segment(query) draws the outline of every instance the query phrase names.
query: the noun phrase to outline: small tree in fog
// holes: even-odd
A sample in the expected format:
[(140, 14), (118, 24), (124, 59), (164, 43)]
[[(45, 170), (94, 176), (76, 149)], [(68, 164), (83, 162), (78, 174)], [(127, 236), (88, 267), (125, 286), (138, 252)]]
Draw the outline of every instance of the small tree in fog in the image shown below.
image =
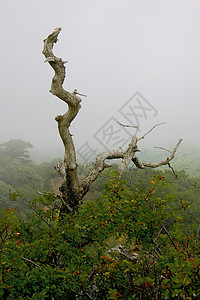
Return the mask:
[(20, 161), (25, 161), (30, 160), (30, 156), (29, 151), (30, 148), (33, 148), (33, 145), (29, 142), (18, 139), (12, 139), (7, 142), (0, 144), (0, 151), (1, 153), (5, 153), (6, 155), (19, 160)]

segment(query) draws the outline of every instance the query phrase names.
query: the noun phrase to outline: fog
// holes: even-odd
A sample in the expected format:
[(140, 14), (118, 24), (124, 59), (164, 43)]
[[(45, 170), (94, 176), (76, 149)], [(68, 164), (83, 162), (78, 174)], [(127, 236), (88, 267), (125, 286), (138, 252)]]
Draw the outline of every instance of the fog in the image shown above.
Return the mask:
[[(57, 130), (56, 115), (65, 113), (67, 108), (65, 103), (49, 93), (53, 71), (42, 55), (43, 41), (56, 27), (62, 27), (58, 42), (54, 47), (54, 54), (69, 62), (66, 64), (67, 72), (64, 88), (69, 91), (76, 89), (88, 97), (82, 97), (82, 107), (72, 124), (71, 129), (77, 150), (82, 149), (83, 145), (87, 142), (93, 150), (106, 149), (110, 147), (121, 147), (128, 141), (127, 136), (135, 132), (135, 128), (127, 128), (128, 132), (118, 133), (122, 139), (118, 143), (110, 140), (103, 143), (99, 142), (103, 128), (111, 122), (120, 127), (116, 121), (128, 125), (139, 125), (138, 137), (142, 135), (156, 124), (167, 122), (157, 127), (142, 141), (141, 145), (150, 144), (157, 146), (175, 145), (179, 138), (183, 138), (185, 145), (191, 144), (200, 147), (199, 134), (200, 120), (199, 116), (200, 100), (200, 86), (199, 82), (200, 66), (200, 2), (196, 0), (170, 0), (166, 1), (154, 0), (103, 0), (99, 1), (85, 0), (44, 0), (36, 1), (22, 0), (14, 1), (9, 0), (1, 2), (0, 18), (1, 26), (1, 67), (0, 72), (1, 96), (0, 124), (1, 128), (0, 143), (16, 137), (31, 142), (36, 152), (45, 153), (47, 158), (56, 156), (64, 150)], [(134, 108), (133, 114), (125, 112), (126, 108), (130, 109), (130, 105)]]

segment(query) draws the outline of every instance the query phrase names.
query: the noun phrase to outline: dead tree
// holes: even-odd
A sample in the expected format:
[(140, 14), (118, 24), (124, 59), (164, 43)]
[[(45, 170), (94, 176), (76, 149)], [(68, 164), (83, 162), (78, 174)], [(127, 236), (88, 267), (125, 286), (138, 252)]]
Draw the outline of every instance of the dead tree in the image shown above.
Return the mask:
[(182, 140), (180, 139), (169, 156), (165, 160), (158, 163), (153, 163), (141, 162), (136, 155), (138, 149), (137, 142), (142, 139), (149, 133), (150, 133), (155, 126), (141, 138), (137, 138), (136, 133), (132, 138), (126, 150), (119, 150), (107, 151), (96, 157), (96, 161), (93, 169), (85, 178), (82, 182), (79, 182), (77, 171), (78, 166), (77, 164), (75, 147), (72, 136), (69, 129), (72, 122), (77, 115), (81, 107), (80, 103), (81, 103), (80, 95), (76, 89), (71, 93), (63, 89), (63, 84), (65, 77), (65, 63), (68, 61), (64, 61), (60, 58), (57, 58), (53, 53), (53, 46), (58, 40), (58, 36), (62, 28), (56, 28), (44, 41), (43, 53), (46, 59), (45, 62), (48, 62), (55, 72), (55, 74), (52, 80), (50, 92), (66, 103), (68, 108), (66, 113), (63, 115), (58, 115), (55, 119), (58, 124), (59, 133), (64, 145), (65, 150), (64, 161), (59, 163), (55, 168), (62, 177), (62, 184), (59, 189), (61, 191), (59, 196), (62, 202), (62, 211), (66, 213), (72, 212), (76, 212), (81, 204), (83, 198), (89, 190), (90, 186), (105, 168), (112, 166), (105, 163), (107, 159), (121, 159), (121, 163), (119, 164), (118, 171), (121, 176), (131, 162), (138, 168), (143, 168), (148, 167), (155, 168), (164, 165), (170, 165), (170, 161), (173, 159), (178, 147)]

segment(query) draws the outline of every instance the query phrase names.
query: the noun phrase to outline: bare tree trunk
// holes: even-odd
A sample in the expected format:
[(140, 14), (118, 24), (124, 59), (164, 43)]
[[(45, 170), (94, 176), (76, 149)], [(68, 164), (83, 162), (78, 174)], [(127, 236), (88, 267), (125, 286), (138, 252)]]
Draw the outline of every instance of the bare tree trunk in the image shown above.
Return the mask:
[(69, 128), (72, 122), (77, 115), (81, 106), (80, 104), (81, 100), (77, 95), (82, 95), (75, 90), (71, 93), (64, 90), (62, 86), (65, 78), (65, 66), (66, 61), (56, 57), (53, 53), (53, 46), (57, 41), (61, 28), (56, 28), (44, 41), (43, 53), (46, 58), (45, 62), (48, 62), (55, 72), (52, 82), (50, 92), (66, 103), (68, 106), (67, 112), (63, 115), (58, 115), (55, 119), (58, 123), (59, 133), (63, 142), (65, 149), (64, 161), (60, 163), (55, 167), (59, 174), (62, 176), (63, 180), (62, 184), (59, 189), (60, 193), (59, 198), (62, 200), (61, 213), (76, 212), (81, 204), (84, 196), (86, 195), (90, 188), (91, 183), (99, 176), (104, 169), (111, 166), (105, 163), (106, 159), (121, 159), (121, 163), (119, 164), (118, 171), (121, 176), (132, 161), (138, 168), (150, 167), (155, 168), (160, 166), (169, 164), (169, 162), (173, 159), (178, 147), (182, 140), (180, 139), (174, 149), (170, 157), (159, 163), (142, 163), (135, 155), (138, 150), (137, 146), (137, 142), (151, 132), (154, 127), (142, 137), (138, 139), (135, 134), (131, 140), (126, 150), (122, 151), (107, 151), (96, 157), (96, 161), (93, 169), (80, 184), (77, 173), (77, 168), (76, 153), (72, 137)]
[(54, 43), (56, 43), (58, 35), (62, 28), (56, 28), (53, 33), (48, 36), (46, 40), (44, 40), (44, 45), (43, 54), (45, 55), (46, 59), (54, 70), (55, 71), (55, 75), (52, 80), (51, 88), (50, 92), (68, 104), (68, 109), (66, 113), (62, 117), (62, 115), (57, 116), (55, 119), (58, 123), (59, 132), (65, 148), (65, 154), (63, 163), (58, 165), (56, 168), (63, 178), (63, 182), (60, 188), (61, 196), (63, 203), (63, 207), (65, 211), (77, 210), (76, 209), (80, 200), (79, 193), (80, 188), (77, 173), (77, 169), (76, 154), (74, 144), (69, 129), (71, 123), (78, 113), (80, 106), (81, 99), (77, 96), (75, 92), (70, 93), (64, 90), (62, 86), (65, 76), (65, 62), (55, 56), (52, 51)]

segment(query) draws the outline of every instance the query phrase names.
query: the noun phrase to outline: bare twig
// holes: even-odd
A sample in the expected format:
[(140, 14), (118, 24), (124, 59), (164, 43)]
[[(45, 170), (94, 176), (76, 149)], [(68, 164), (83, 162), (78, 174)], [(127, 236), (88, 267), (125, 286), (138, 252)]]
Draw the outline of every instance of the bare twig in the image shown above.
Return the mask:
[(153, 126), (150, 130), (141, 137), (138, 139), (138, 141), (145, 138), (145, 136), (149, 134), (152, 130), (158, 126), (165, 124), (167, 122), (164, 122), (157, 124)]
[(87, 97), (87, 95), (79, 93), (76, 88), (72, 93), (72, 94), (77, 95), (78, 95), (82, 96)]
[(158, 250), (160, 255), (162, 255), (162, 253), (159, 246), (156, 241), (157, 240), (153, 240), (153, 242), (156, 246)]
[[(155, 254), (153, 254), (151, 253), (151, 255), (153, 255), (155, 259), (156, 258), (156, 260), (159, 260), (160, 255), (159, 254), (157, 251), (152, 245), (149, 246), (151, 247)], [(159, 251), (159, 252), (161, 252)], [(156, 254), (156, 255), (155, 255)]]
[(159, 237), (163, 229), (162, 226), (157, 235), (157, 236), (154, 241), (156, 241)]
[(200, 229), (200, 220), (191, 212), (192, 211), (187, 208), (185, 210), (185, 212), (189, 215), (190, 215), (195, 222), (199, 225), (198, 228), (196, 236), (196, 241), (197, 241)]
[(176, 145), (173, 150), (171, 155), (165, 159), (165, 160), (158, 163), (152, 163), (144, 162), (142, 163), (144, 167), (147, 167), (156, 168), (163, 165), (168, 165), (170, 161), (174, 158), (176, 152), (179, 146), (182, 141), (182, 139), (179, 139), (178, 143)]
[(50, 228), (51, 226), (40, 214), (35, 208), (30, 205), (30, 203), (28, 203), (24, 200), (26, 199), (20, 200), (17, 199), (17, 198), (14, 200), (20, 203), (22, 203), (27, 206), (35, 212)]
[(171, 242), (176, 250), (178, 250), (176, 245), (173, 240), (173, 239), (168, 231), (164, 225), (161, 225), (164, 230), (170, 239)]
[(198, 189), (196, 181), (195, 183), (191, 182), (188, 178), (188, 181), (190, 184), (192, 186), (197, 189)]
[(171, 153), (173, 152), (169, 150), (162, 147), (155, 146), (156, 149), (160, 149), (165, 151), (169, 151), (167, 152)]
[(171, 165), (170, 164), (169, 162), (168, 165), (170, 169), (171, 169), (176, 179), (178, 176), (175, 172), (175, 171)]
[(118, 124), (123, 127), (135, 128), (138, 129), (139, 127), (138, 126), (130, 125), (126, 125), (121, 123), (117, 121)]
[(22, 257), (20, 258), (26, 262), (28, 262), (39, 268), (40, 268), (40, 266), (29, 259)]

